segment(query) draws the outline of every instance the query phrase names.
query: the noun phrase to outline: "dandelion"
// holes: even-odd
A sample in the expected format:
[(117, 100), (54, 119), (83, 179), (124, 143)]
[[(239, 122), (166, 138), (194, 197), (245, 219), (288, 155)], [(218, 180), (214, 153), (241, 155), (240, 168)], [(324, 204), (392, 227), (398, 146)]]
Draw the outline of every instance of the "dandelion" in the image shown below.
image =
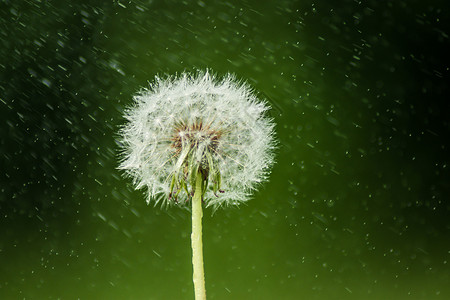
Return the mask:
[(201, 230), (202, 204), (215, 208), (237, 205), (248, 200), (253, 192), (262, 182), (266, 181), (274, 159), (273, 152), (275, 144), (273, 132), (274, 123), (264, 115), (269, 107), (257, 98), (248, 85), (237, 81), (231, 74), (219, 80), (206, 71), (195, 75), (184, 73), (179, 76), (164, 78), (157, 77), (149, 89), (144, 89), (134, 97), (134, 105), (126, 111), (125, 116), (128, 122), (121, 130), (123, 154), (120, 166), (133, 181), (137, 189), (146, 189), (148, 202), (164, 205), (184, 205), (192, 201), (192, 238), (195, 294), (196, 299), (205, 299)]

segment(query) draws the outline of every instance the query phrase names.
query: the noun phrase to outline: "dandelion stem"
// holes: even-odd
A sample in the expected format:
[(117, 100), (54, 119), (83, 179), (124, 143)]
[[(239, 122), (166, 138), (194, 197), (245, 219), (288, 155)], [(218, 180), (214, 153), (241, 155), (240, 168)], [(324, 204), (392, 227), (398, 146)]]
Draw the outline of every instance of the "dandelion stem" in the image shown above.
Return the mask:
[(193, 269), (193, 279), (195, 294), (195, 300), (205, 300), (206, 296), (203, 261), (202, 238), (202, 196), (203, 190), (202, 186), (203, 182), (203, 177), (201, 172), (197, 172), (196, 181), (195, 191), (192, 200), (192, 230), (191, 239), (193, 255), (192, 257)]

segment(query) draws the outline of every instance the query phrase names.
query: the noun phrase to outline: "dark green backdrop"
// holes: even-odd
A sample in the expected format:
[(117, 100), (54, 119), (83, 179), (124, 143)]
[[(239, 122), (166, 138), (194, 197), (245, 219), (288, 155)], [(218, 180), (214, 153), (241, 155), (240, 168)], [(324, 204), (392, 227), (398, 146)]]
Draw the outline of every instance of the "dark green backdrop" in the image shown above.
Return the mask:
[(449, 155), (450, 139), (448, 3), (441, 1), (212, 1), (0, 1), (0, 299), (192, 299), (190, 232), (190, 212), (184, 208), (161, 209), (145, 205), (145, 197), (117, 172), (117, 129), (123, 122), (122, 113), (134, 93), (159, 74), (209, 68), (221, 75), (230, 72), (249, 83), (272, 105), (271, 116), (275, 119), (280, 146), (271, 179), (245, 207), (216, 211), (205, 210), (204, 231), (206, 285), (209, 299), (448, 299), (450, 295), (450, 192)]

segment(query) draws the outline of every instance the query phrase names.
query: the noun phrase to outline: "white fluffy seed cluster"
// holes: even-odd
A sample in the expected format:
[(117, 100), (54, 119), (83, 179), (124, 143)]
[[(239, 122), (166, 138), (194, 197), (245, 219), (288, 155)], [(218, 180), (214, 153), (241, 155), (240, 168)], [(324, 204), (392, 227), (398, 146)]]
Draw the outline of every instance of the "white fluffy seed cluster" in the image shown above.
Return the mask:
[(181, 141), (184, 135), (195, 136), (195, 142), (190, 145), (194, 152), (193, 156), (200, 164), (205, 155), (213, 160), (215, 166), (220, 172), (220, 193), (213, 189), (214, 182), (210, 179), (205, 191), (203, 200), (206, 205), (215, 207), (235, 205), (248, 200), (260, 183), (266, 181), (274, 159), (274, 123), (264, 115), (269, 108), (265, 103), (258, 99), (247, 84), (239, 82), (230, 74), (219, 80), (206, 71), (195, 75), (184, 73), (178, 76), (165, 78), (157, 78), (151, 85), (134, 96), (134, 105), (126, 111), (125, 116), (128, 122), (121, 128), (122, 159), (119, 168), (125, 170), (125, 174), (131, 177), (137, 189), (146, 189), (148, 193), (148, 202), (167, 204), (185, 204), (190, 198), (189, 193), (179, 193), (176, 200), (170, 197), (171, 192), (171, 180), (175, 174), (184, 174), (187, 167), (179, 158)]

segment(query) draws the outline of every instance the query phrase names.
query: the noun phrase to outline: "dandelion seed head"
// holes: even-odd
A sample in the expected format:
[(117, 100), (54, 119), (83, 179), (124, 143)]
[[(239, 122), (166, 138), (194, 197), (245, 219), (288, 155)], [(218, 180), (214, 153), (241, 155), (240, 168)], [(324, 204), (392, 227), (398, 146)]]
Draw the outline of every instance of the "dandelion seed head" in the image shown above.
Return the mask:
[(216, 207), (234, 205), (247, 201), (259, 184), (267, 180), (274, 158), (273, 152), (275, 145), (273, 122), (265, 115), (269, 107), (260, 100), (246, 83), (238, 82), (231, 74), (219, 79), (207, 72), (194, 75), (185, 72), (178, 76), (163, 78), (157, 77), (148, 89), (144, 89), (134, 96), (134, 104), (124, 112), (127, 122), (122, 128), (120, 133), (123, 146), (120, 166), (131, 179), (137, 189), (146, 189), (148, 197), (147, 201), (166, 205), (175, 203), (184, 204), (190, 199), (194, 186), (196, 172), (202, 172), (206, 182), (203, 198), (206, 205)]

